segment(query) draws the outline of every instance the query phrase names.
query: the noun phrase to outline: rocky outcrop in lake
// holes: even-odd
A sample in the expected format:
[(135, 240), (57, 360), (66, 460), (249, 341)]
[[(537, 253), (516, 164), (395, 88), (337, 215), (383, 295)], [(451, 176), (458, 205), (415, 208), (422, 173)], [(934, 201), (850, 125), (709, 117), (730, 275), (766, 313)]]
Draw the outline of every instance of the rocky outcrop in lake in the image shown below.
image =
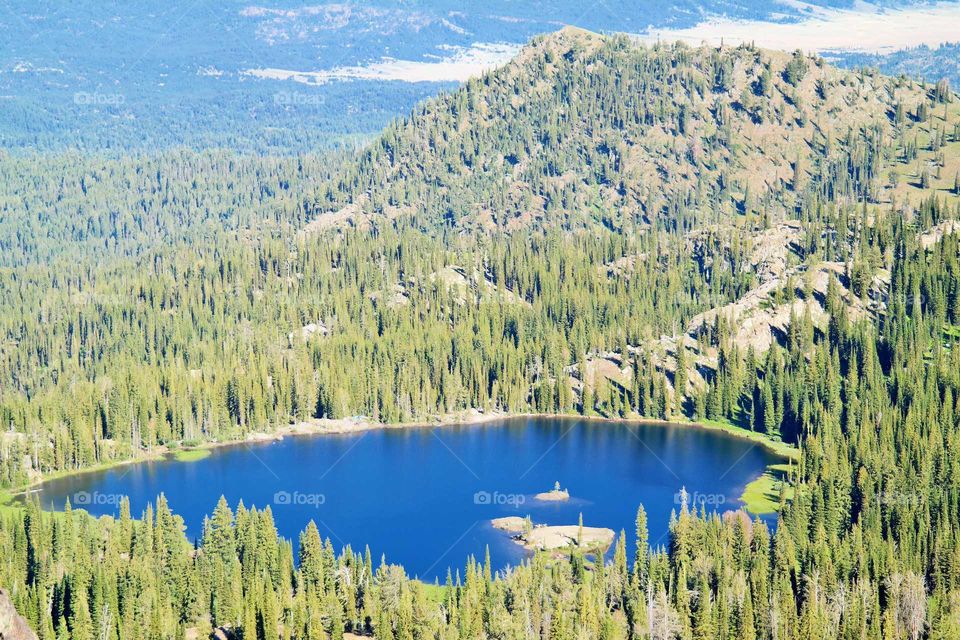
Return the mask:
[(606, 550), (615, 539), (615, 532), (609, 528), (585, 527), (578, 525), (549, 526), (540, 524), (535, 526), (529, 519), (516, 516), (509, 516), (492, 520), (491, 523), (494, 528), (511, 533), (514, 541), (530, 551), (545, 550), (549, 551), (574, 546), (592, 550)]

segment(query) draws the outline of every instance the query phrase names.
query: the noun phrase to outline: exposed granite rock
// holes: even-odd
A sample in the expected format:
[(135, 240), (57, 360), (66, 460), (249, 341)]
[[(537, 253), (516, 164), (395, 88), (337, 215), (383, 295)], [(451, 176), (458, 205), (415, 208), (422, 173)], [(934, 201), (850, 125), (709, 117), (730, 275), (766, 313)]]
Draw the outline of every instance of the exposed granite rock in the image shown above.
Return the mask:
[(18, 614), (6, 590), (0, 589), (0, 640), (37, 640), (37, 636), (29, 626), (24, 618)]

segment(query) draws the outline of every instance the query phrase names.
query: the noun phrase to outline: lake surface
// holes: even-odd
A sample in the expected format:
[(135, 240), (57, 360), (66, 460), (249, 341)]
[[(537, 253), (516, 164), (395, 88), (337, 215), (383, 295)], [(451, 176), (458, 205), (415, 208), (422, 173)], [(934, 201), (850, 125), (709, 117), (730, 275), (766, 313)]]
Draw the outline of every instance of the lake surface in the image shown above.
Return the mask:
[[(403, 564), (409, 573), (427, 580), (444, 580), (449, 566), (456, 572), (471, 554), (481, 559), (488, 545), (495, 569), (517, 564), (526, 556), (524, 550), (489, 524), (490, 519), (508, 515), (530, 515), (534, 522), (556, 525), (576, 524), (582, 512), (584, 525), (626, 530), (631, 557), (636, 509), (642, 502), (648, 513), (651, 545), (665, 545), (670, 512), (679, 509), (677, 495), (684, 486), (694, 504), (705, 504), (708, 511), (737, 509), (742, 488), (777, 458), (753, 442), (697, 427), (642, 423), (614, 423), (554, 418), (520, 418), (479, 425), (375, 430), (346, 435), (293, 436), (275, 442), (232, 445), (215, 449), (210, 456), (195, 462), (151, 461), (49, 481), (40, 488), (41, 503), (62, 510), (66, 499), (96, 515), (117, 514), (119, 495), (128, 495), (135, 517), (162, 492), (175, 512), (184, 517), (190, 538), (201, 535), (203, 521), (222, 493), (234, 508), (241, 499), (247, 507), (271, 507), (280, 534), (294, 540), (311, 519), (338, 550), (349, 543), (357, 551), (369, 545), (376, 562), (383, 553), (389, 562)], [(534, 494), (551, 489), (556, 481), (569, 490), (571, 499), (560, 504), (535, 501)]]

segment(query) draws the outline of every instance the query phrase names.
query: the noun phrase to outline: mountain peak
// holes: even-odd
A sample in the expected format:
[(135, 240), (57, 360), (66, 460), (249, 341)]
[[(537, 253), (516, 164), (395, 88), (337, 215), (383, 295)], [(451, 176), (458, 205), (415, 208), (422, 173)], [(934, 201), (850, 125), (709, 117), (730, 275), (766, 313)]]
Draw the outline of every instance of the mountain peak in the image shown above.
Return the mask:
[(559, 42), (563, 41), (568, 42), (574, 41), (585, 42), (589, 42), (602, 40), (604, 36), (596, 32), (572, 25), (567, 25), (556, 31), (542, 36), (542, 39), (547, 42)]
[(655, 226), (671, 230), (738, 216), (789, 217), (807, 201), (863, 202), (878, 206), (939, 194), (950, 197), (954, 172), (942, 173), (942, 154), (960, 154), (960, 144), (944, 133), (960, 125), (960, 102), (913, 81), (838, 69), (818, 58), (745, 46), (720, 48), (679, 44), (643, 46), (624, 36), (605, 36), (570, 27), (531, 42), (510, 64), (422, 105), (413, 115), (391, 127), (326, 190), (318, 225), (380, 223), (413, 217), (417, 226), (515, 230), (528, 227)]
[(584, 28), (573, 25), (567, 25), (551, 33), (545, 34), (544, 38), (571, 37), (603, 37), (597, 33)]

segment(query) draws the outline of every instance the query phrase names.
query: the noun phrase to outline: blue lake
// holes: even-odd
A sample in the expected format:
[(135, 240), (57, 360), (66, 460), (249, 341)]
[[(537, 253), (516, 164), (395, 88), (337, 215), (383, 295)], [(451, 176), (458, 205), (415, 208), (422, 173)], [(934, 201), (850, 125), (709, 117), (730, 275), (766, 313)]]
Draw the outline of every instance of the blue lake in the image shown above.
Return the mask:
[[(530, 515), (534, 522), (556, 525), (576, 524), (582, 512), (584, 525), (626, 530), (631, 555), (636, 508), (642, 503), (648, 513), (652, 546), (666, 545), (670, 512), (679, 508), (677, 494), (685, 486), (693, 504), (720, 511), (735, 509), (744, 486), (777, 458), (753, 442), (697, 427), (644, 423), (613, 423), (561, 418), (518, 418), (480, 425), (375, 430), (345, 435), (292, 436), (276, 442), (231, 445), (215, 449), (210, 456), (195, 462), (151, 461), (53, 480), (40, 487), (40, 500), (49, 507), (62, 509), (66, 500), (97, 515), (116, 515), (118, 495), (128, 495), (135, 517), (162, 492), (175, 512), (184, 517), (190, 538), (200, 536), (204, 516), (211, 512), (222, 493), (234, 508), (241, 499), (247, 507), (271, 507), (280, 534), (294, 540), (311, 519), (338, 550), (348, 544), (361, 551), (368, 544), (376, 560), (384, 554), (389, 562), (403, 564), (411, 575), (444, 581), (448, 568), (460, 569), (471, 554), (481, 559), (488, 545), (495, 569), (521, 562), (526, 553), (504, 533), (491, 527), (490, 519), (508, 515)], [(547, 503), (535, 500), (534, 494), (551, 489), (556, 481), (571, 492), (569, 502)]]

